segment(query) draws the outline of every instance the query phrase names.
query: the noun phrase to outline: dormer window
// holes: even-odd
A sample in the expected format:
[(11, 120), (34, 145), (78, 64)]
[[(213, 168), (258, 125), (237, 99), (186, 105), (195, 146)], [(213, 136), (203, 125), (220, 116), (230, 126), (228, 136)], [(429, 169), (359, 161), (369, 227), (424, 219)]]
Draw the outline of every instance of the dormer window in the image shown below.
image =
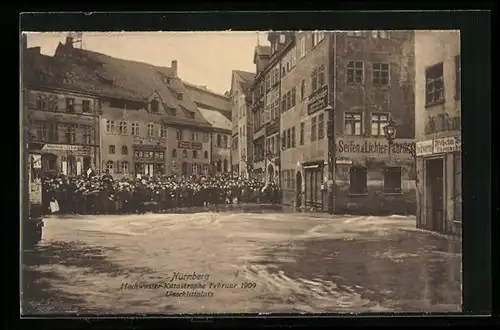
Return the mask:
[(279, 37), (279, 42), (280, 44), (284, 44), (286, 40), (286, 36), (284, 34), (280, 34)]
[(195, 113), (190, 111), (188, 111), (187, 114), (188, 118), (194, 119), (195, 117)]
[(158, 100), (154, 99), (151, 102), (150, 106), (151, 108), (151, 112), (156, 113), (160, 112), (159, 111), (159, 104)]
[(183, 94), (178, 93), (177, 96), (177, 100), (183, 100)]

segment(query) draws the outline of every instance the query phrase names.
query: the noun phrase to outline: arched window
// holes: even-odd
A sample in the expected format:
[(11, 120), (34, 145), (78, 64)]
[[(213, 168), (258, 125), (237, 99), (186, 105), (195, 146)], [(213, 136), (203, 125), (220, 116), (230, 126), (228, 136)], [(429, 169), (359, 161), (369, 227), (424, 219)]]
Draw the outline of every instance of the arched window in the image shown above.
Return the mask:
[(132, 135), (137, 136), (139, 135), (139, 124), (137, 123), (132, 123)]
[(114, 162), (110, 160), (111, 161), (107, 161), (106, 165), (106, 169), (110, 171), (108, 172), (113, 172), (114, 170)]
[(153, 137), (154, 135), (154, 124), (150, 123), (147, 125), (148, 133), (148, 137)]
[(127, 161), (123, 161), (122, 163), (121, 161), (121, 172), (127, 174), (129, 173), (129, 163)]
[(172, 152), (172, 158), (176, 158), (177, 157), (177, 153), (176, 149), (173, 149)]
[(128, 134), (128, 130), (127, 123), (125, 121), (121, 121), (119, 124), (119, 134), (125, 135)]
[(224, 159), (223, 164), (224, 173), (225, 172), (229, 171), (228, 170), (228, 163), (227, 159)]

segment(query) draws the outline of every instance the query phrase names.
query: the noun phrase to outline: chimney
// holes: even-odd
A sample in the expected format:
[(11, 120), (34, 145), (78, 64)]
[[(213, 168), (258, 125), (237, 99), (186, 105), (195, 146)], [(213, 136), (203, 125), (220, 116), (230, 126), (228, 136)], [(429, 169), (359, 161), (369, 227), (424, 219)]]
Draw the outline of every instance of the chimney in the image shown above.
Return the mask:
[(67, 36), (66, 39), (66, 41), (65, 45), (69, 47), (73, 47), (73, 37), (69, 36)]
[(172, 60), (171, 65), (171, 69), (173, 70), (174, 76), (175, 77), (177, 77), (178, 74), (177, 63), (178, 65), (177, 60)]

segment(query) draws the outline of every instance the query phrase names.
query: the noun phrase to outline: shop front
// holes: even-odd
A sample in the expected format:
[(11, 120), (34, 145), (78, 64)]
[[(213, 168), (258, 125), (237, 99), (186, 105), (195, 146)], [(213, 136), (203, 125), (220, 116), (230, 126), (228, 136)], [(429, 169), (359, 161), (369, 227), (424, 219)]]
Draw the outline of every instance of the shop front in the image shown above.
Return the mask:
[(165, 174), (165, 152), (166, 148), (161, 146), (156, 146), (134, 145), (134, 171), (135, 175), (144, 175), (150, 177), (152, 177)]
[(82, 174), (90, 168), (94, 167), (94, 162), (95, 158), (94, 147), (79, 145), (53, 144), (45, 144), (41, 149), (41, 160), (42, 172), (45, 174), (56, 174), (61, 173), (70, 176), (77, 176)]
[(459, 134), (452, 136), (436, 139), (421, 141), (417, 142), (416, 146), (417, 164), (417, 171), (419, 178), (420, 193), (418, 197), (418, 208), (417, 227), (443, 233), (461, 234), (462, 218), (461, 156), (461, 138)]
[[(324, 183), (324, 161), (317, 161), (315, 162), (302, 163), (302, 167), (304, 171), (304, 204), (306, 208), (310, 208), (318, 210), (323, 210), (325, 194), (326, 193)], [(299, 180), (302, 181), (302, 176)]]

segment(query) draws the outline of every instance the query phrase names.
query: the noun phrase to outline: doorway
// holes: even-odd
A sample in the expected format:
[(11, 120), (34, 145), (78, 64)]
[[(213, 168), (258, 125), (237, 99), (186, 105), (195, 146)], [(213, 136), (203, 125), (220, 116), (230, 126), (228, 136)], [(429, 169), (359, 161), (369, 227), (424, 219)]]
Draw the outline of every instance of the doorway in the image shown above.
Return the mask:
[(87, 156), (84, 156), (83, 159), (83, 170), (85, 171), (89, 169), (90, 167), (91, 169), (91, 157)]
[(296, 207), (301, 207), (302, 205), (302, 175), (300, 171), (298, 171), (296, 175), (296, 203)]
[(432, 159), (426, 160), (426, 211), (429, 229), (439, 232), (445, 232), (447, 231), (445, 219), (444, 194), (444, 163), (443, 158)]
[(268, 181), (269, 183), (274, 181), (274, 169), (272, 165), (270, 165), (272, 164), (268, 165)]

